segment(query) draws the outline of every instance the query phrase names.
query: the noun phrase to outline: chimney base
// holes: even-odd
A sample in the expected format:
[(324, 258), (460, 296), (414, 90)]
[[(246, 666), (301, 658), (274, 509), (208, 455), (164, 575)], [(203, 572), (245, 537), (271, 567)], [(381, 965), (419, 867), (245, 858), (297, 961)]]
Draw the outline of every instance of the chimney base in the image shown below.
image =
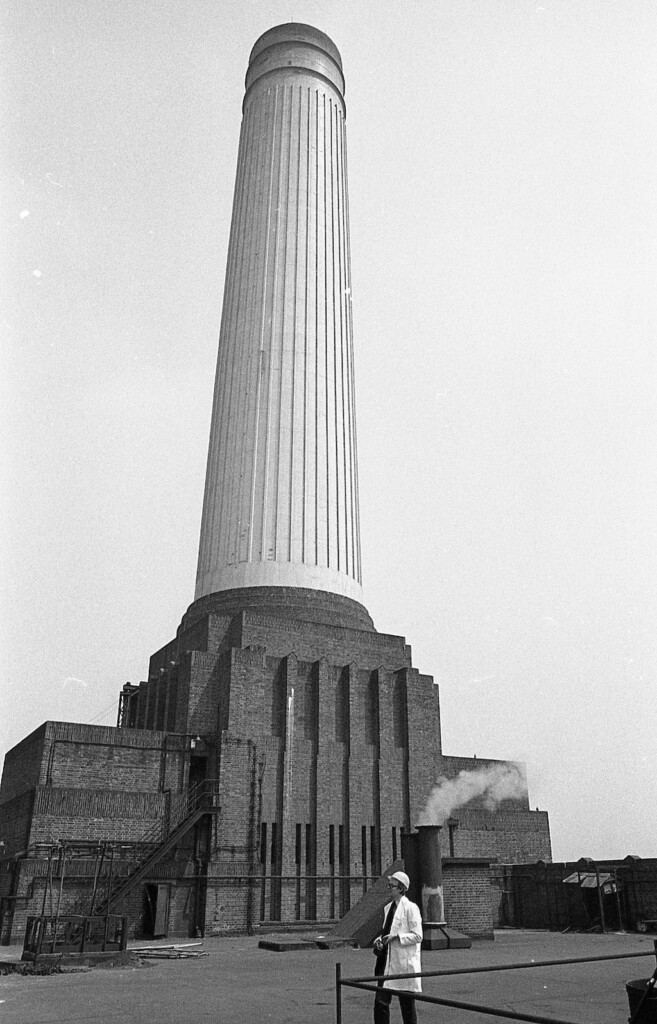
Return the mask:
[(439, 925), (430, 922), (423, 925), (424, 936), (422, 944), (422, 948), (426, 950), (465, 949), (471, 948), (472, 942), (470, 937), (450, 927), (445, 924)]

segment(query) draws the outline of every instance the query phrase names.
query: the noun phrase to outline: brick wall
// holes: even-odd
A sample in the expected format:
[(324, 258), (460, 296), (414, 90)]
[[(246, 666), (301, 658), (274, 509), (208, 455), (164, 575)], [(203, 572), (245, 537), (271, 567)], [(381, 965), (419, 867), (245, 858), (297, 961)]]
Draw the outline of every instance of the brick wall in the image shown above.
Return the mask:
[(2, 850), (3, 857), (11, 856), (27, 848), (29, 841), (31, 814), (35, 791), (32, 789), (4, 802), (0, 807), (0, 835), (5, 845)]
[[(207, 874), (205, 931), (243, 930), (260, 920), (329, 919), (340, 916), (361, 896), (370, 878), (401, 854), (401, 831), (417, 824), (432, 785), (439, 779), (503, 763), (441, 755), (439, 691), (432, 678), (415, 670), (404, 638), (347, 626), (338, 613), (326, 624), (253, 609), (229, 615), (220, 610), (188, 619), (190, 624), (151, 658), (148, 680), (138, 686), (136, 728), (114, 728), (49, 722), (9, 755), (2, 786), (8, 800), (24, 792), (37, 791), (36, 811), (20, 803), (12, 810), (15, 836), (25, 830), (21, 815), (32, 819), (32, 842), (67, 836), (131, 839), (162, 813), (162, 792), (186, 788), (192, 751), (189, 736), (200, 735), (209, 776), (219, 779), (220, 816), (214, 824)], [(452, 836), (455, 855), (503, 860), (549, 858), (548, 816), (529, 811), (527, 797), (504, 803), (495, 815), (473, 804), (456, 813), (460, 821)], [(189, 866), (174, 858), (161, 867), (172, 887), (171, 934), (185, 934), (190, 914)], [(453, 912), (465, 919), (470, 912), (459, 874), (453, 867)], [(472, 864), (469, 870), (478, 902), (484, 889)], [(489, 925), (472, 917), (468, 930), (483, 935)], [(143, 912), (143, 890), (140, 900), (130, 896), (131, 915)], [(202, 758), (196, 750), (195, 771), (201, 771)]]
[(111, 789), (137, 792), (156, 791), (169, 788), (177, 791), (184, 784), (183, 763), (189, 752), (182, 738), (168, 735), (162, 731), (127, 729), (52, 722), (47, 725), (39, 776), (41, 784), (64, 788), (99, 789)]
[[(180, 643), (201, 642), (209, 649), (178, 655), (167, 644), (150, 668), (163, 667), (164, 659), (178, 659), (177, 729), (208, 736), (218, 727), (217, 757), (222, 813), (217, 828), (208, 892), (207, 927), (212, 931), (245, 927), (244, 913), (269, 919), (302, 919), (311, 912), (322, 918), (342, 913), (362, 894), (366, 881), (401, 852), (401, 828), (409, 828), (419, 820), (428, 793), (438, 778), (454, 778), (460, 771), (499, 766), (506, 762), (442, 756), (441, 752), (439, 694), (433, 679), (410, 667), (410, 651), (403, 638), (250, 610), (229, 618), (212, 615), (179, 636)], [(455, 838), (459, 857), (549, 858), (548, 818), (531, 816), (526, 797), (504, 803), (498, 817), (473, 806), (463, 813)], [(252, 878), (255, 873), (280, 877), (279, 883), (264, 882), (264, 895), (246, 897), (227, 877)], [(319, 873), (327, 879), (314, 887), (304, 877)], [(332, 883), (339, 875), (355, 876), (351, 883)]]
[(311, 660), (324, 656), (329, 662), (345, 664), (352, 661), (360, 664), (383, 665), (395, 669), (410, 665), (410, 650), (403, 637), (287, 619), (279, 616), (268, 616), (252, 612), (244, 612), (242, 616), (242, 645), (264, 645), (272, 655), (284, 656), (293, 651), (300, 659)]
[[(508, 810), (501, 809), (493, 812), (468, 807), (452, 812), (459, 825), (451, 830), (454, 855), (462, 857), (490, 857), (509, 863), (522, 863), (541, 860), (551, 861), (551, 845), (547, 812), (538, 811)], [(444, 853), (449, 851), (449, 829), (445, 828), (443, 833)]]
[(34, 805), (32, 828), (30, 838), (31, 843), (50, 843), (56, 840), (81, 840), (138, 841), (154, 825), (163, 819), (166, 806), (165, 794), (157, 792), (130, 792), (110, 790), (37, 787)]
[(445, 916), (446, 924), (472, 937), (492, 939), (494, 926), (493, 911), (491, 899), (490, 864), (487, 860), (443, 859), (443, 875)]
[(32, 788), (39, 782), (41, 769), (43, 748), (51, 723), (45, 723), (9, 751), (5, 758), (0, 789), (0, 805)]
[[(186, 785), (190, 749), (183, 738), (152, 731), (48, 722), (7, 755), (4, 777), (4, 794), (15, 794), (0, 804), (0, 827), (10, 855), (41, 844), (51, 844), (58, 841), (103, 841), (127, 843), (141, 840), (151, 827), (161, 825), (171, 790), (173, 797)], [(2, 941), (22, 938), (27, 914), (41, 912), (46, 860), (45, 854), (38, 858), (24, 856), (16, 862), (5, 859), (0, 866), (0, 893), (17, 897), (11, 930), (2, 921)], [(66, 899), (74, 910), (81, 892), (89, 896), (94, 879), (92, 874), (86, 880), (81, 876), (67, 888)], [(19, 769), (22, 762), (26, 766), (22, 778)]]

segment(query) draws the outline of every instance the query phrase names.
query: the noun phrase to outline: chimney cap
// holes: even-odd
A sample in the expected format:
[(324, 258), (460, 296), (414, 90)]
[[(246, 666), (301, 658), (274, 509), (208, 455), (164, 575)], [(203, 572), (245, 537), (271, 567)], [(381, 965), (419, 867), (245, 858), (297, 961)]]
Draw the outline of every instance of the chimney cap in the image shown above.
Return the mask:
[(300, 23), (286, 23), (272, 28), (260, 36), (251, 50), (245, 84), (247, 93), (257, 80), (274, 72), (287, 72), (299, 70), (315, 75), (332, 84), (343, 99), (345, 90), (345, 82), (340, 54), (336, 46), (327, 35), (312, 26)]
[(261, 35), (253, 46), (249, 58), (249, 66), (266, 49), (280, 43), (297, 43), (306, 44), (324, 50), (335, 62), (342, 72), (342, 65), (341, 56), (338, 49), (329, 36), (315, 27), (302, 23), (291, 22), (275, 26)]

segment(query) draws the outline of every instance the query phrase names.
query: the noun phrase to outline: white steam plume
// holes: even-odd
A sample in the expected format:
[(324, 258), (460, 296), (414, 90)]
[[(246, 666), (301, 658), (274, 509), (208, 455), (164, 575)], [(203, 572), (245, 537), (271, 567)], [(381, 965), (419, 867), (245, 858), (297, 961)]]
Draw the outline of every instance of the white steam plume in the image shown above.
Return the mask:
[(442, 824), (455, 808), (461, 807), (478, 797), (484, 797), (483, 804), (486, 810), (494, 811), (504, 799), (517, 799), (526, 797), (527, 791), (525, 778), (518, 767), (512, 764), (500, 764), (471, 771), (461, 770), (456, 778), (442, 781), (433, 787), (421, 817), (421, 824)]

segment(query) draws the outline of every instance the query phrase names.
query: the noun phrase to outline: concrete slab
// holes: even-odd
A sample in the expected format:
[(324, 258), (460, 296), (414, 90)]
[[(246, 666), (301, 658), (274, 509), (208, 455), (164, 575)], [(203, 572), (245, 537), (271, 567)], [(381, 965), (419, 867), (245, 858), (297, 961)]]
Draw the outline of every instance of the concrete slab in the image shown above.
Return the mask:
[(448, 943), (448, 948), (453, 949), (469, 949), (472, 945), (472, 939), (468, 936), (448, 926), (443, 926), (441, 929)]
[(336, 949), (348, 947), (353, 947), (357, 946), (356, 941), (352, 938), (327, 937), (325, 938), (317, 938), (316, 944), (319, 949)]
[(271, 937), (268, 939), (263, 939), (258, 941), (258, 948), (278, 952), (287, 952), (317, 948), (315, 943), (312, 941), (290, 938), (279, 938)]
[[(178, 1024), (187, 1020), (246, 1024), (335, 1024), (335, 963), (340, 962), (343, 977), (372, 977), (372, 950), (348, 948), (321, 950), (311, 947), (289, 952), (281, 959), (258, 947), (258, 937), (235, 936), (204, 939), (205, 958), (177, 960), (151, 960), (139, 967), (94, 970), (36, 978), (11, 975), (0, 977), (0, 1012), (4, 1024), (70, 1024), (75, 1021), (97, 1024), (141, 1024), (145, 1020), (165, 1024)], [(425, 993), (587, 1024), (626, 1024), (629, 1012), (625, 981), (649, 977), (655, 967), (653, 939), (648, 935), (590, 935), (505, 931), (496, 933), (495, 941), (474, 941), (471, 949), (422, 952), (423, 970), (430, 971), (552, 959), (632, 953), (632, 958), (481, 974), (464, 974), (424, 979)], [(423, 1004), (417, 1007), (421, 1024), (490, 1024), (496, 1017)], [(343, 988), (343, 1024), (357, 1024), (371, 1019), (373, 993)], [(393, 1002), (391, 1022), (400, 1024), (397, 1000)], [(11, 959), (8, 946), (0, 949), (1, 959)], [(17, 960), (23, 950), (16, 946)]]

